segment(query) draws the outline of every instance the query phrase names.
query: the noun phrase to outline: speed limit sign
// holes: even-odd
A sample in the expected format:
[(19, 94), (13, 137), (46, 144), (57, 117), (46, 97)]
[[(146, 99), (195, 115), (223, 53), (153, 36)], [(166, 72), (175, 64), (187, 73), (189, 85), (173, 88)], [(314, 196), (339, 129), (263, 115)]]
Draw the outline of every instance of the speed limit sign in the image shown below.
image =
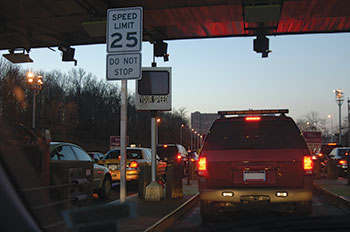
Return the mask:
[(109, 9), (107, 12), (107, 34), (106, 38), (107, 46), (107, 53), (126, 52), (140, 52), (142, 43), (142, 16), (143, 18), (142, 12), (143, 12), (141, 7), (132, 7), (130, 8), (123, 8)]

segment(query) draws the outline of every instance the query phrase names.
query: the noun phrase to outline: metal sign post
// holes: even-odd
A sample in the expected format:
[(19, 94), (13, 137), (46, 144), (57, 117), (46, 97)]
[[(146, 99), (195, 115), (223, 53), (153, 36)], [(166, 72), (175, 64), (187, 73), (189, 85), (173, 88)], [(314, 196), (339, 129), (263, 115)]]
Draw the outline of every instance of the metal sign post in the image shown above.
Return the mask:
[(151, 161), (152, 165), (151, 176), (151, 181), (154, 182), (156, 181), (156, 125), (157, 127), (156, 122), (157, 111), (152, 111), (151, 122), (151, 148), (152, 152)]
[(122, 80), (121, 97), (121, 123), (120, 127), (121, 143), (120, 149), (121, 153), (120, 168), (120, 203), (124, 203), (126, 199), (126, 158), (127, 154), (126, 149), (127, 124), (127, 103), (128, 105), (127, 98), (127, 80)]
[(141, 110), (151, 111), (151, 131), (152, 169), (151, 178), (152, 180), (150, 184), (146, 186), (145, 197), (146, 200), (155, 201), (159, 201), (163, 195), (162, 186), (157, 183), (156, 180), (157, 169), (156, 162), (157, 131), (158, 130), (156, 121), (157, 111), (171, 111), (171, 67), (163, 67), (161, 68), (153, 67), (151, 68), (143, 68), (142, 73), (142, 79), (136, 82), (135, 105), (136, 109), (140, 111)]
[(121, 80), (121, 99), (120, 132), (120, 149), (121, 153), (120, 170), (120, 202), (124, 203), (126, 199), (126, 163), (127, 151), (126, 147), (127, 143), (127, 80), (136, 79), (141, 79), (142, 75), (141, 68), (141, 55), (143, 27), (143, 9), (140, 7), (132, 7), (128, 8), (124, 8), (108, 9), (107, 14), (106, 37), (107, 43), (106, 72), (107, 80)]

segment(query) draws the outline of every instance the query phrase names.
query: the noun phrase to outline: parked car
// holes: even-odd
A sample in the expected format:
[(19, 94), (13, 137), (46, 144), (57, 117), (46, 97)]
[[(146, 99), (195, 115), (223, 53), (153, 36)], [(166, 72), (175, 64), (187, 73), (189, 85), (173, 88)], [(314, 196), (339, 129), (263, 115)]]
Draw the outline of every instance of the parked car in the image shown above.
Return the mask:
[[(140, 165), (151, 165), (151, 149), (147, 148), (138, 147), (134, 148), (130, 147), (127, 147), (126, 171), (126, 181), (137, 181), (139, 177), (140, 169)], [(112, 181), (120, 181), (120, 148), (116, 148), (118, 149), (113, 149), (107, 152), (103, 158), (103, 159), (98, 162), (99, 164), (103, 165), (109, 169), (112, 177)], [(157, 176), (165, 175), (166, 166), (165, 162), (159, 160), (159, 158), (157, 155)]]
[[(245, 111), (237, 111), (219, 112), (221, 118), (214, 121), (205, 140), (198, 162), (198, 167), (200, 199), (200, 210), (203, 221), (212, 221), (220, 210), (232, 210), (244, 207), (264, 205), (273, 208), (293, 210), (299, 214), (311, 215), (312, 206), (312, 185), (313, 181), (312, 170), (313, 166), (312, 159), (304, 139), (292, 118), (286, 116), (287, 110), (262, 110), (256, 111), (249, 110)], [(235, 115), (230, 118), (226, 115)]]
[(348, 157), (346, 157), (350, 155), (350, 147), (336, 147), (338, 148), (334, 148), (329, 154), (329, 159), (336, 160), (337, 162), (337, 171), (339, 176), (343, 177), (347, 177), (347, 161)]
[(100, 152), (87, 152), (95, 163), (96, 163), (104, 157), (104, 154)]
[(186, 150), (182, 145), (178, 144), (163, 144), (157, 146), (157, 154), (159, 155), (160, 159), (167, 163), (168, 164), (178, 164), (182, 167), (184, 175), (187, 173), (187, 164), (188, 154)]
[[(61, 142), (50, 142), (50, 160), (72, 160), (93, 162), (90, 156), (84, 149), (77, 145), (69, 143)], [(106, 199), (110, 196), (112, 189), (112, 182), (111, 175), (108, 169), (103, 166), (97, 164), (93, 164), (93, 187), (94, 191), (98, 194), (101, 199)]]

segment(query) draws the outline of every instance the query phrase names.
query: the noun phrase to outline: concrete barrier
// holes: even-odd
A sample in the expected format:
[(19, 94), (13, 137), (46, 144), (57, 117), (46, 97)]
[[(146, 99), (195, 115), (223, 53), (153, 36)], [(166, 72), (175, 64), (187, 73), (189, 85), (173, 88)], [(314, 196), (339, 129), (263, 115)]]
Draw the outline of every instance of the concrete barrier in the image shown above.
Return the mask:
[(336, 179), (338, 177), (337, 168), (337, 161), (335, 160), (328, 160), (327, 165), (327, 178), (330, 179)]
[(138, 197), (144, 199), (145, 197), (146, 190), (146, 186), (150, 184), (151, 182), (151, 166), (149, 165), (140, 165), (140, 172), (138, 182)]
[(183, 197), (183, 188), (182, 184), (183, 168), (181, 165), (169, 165), (167, 166), (166, 175), (166, 198), (170, 199), (175, 198), (179, 198)]
[(320, 179), (321, 175), (321, 163), (319, 159), (317, 159), (314, 163), (314, 178), (319, 179)]

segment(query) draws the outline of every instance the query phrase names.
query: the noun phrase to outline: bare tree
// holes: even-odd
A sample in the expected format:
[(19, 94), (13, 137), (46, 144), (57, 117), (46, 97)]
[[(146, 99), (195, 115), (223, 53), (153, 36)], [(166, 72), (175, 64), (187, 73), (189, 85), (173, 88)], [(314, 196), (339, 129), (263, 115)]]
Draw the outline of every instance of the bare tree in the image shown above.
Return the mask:
[(301, 131), (318, 131), (325, 132), (326, 126), (326, 119), (323, 119), (319, 117), (319, 113), (314, 111), (311, 111), (301, 118), (297, 119), (296, 122), (297, 125)]

